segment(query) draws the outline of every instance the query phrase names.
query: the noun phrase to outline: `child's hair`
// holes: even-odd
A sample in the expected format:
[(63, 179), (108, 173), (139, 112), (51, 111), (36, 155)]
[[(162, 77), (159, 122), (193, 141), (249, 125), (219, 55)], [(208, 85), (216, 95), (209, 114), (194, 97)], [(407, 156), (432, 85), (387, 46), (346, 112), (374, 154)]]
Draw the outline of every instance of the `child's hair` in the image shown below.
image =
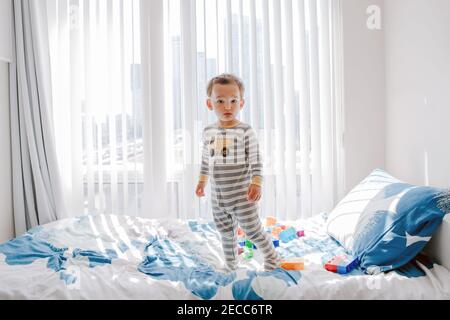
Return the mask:
[(214, 77), (208, 82), (207, 89), (207, 97), (211, 97), (212, 92), (214, 84), (220, 84), (224, 85), (233, 83), (237, 85), (239, 89), (241, 97), (245, 96), (244, 95), (245, 90), (243, 82), (241, 79), (233, 74), (224, 73)]

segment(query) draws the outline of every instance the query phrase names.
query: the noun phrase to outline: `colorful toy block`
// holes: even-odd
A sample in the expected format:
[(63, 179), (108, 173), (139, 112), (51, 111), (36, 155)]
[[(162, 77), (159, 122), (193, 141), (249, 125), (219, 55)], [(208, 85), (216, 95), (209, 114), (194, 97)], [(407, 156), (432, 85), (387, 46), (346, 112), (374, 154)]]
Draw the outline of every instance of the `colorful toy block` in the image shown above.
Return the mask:
[(296, 230), (292, 227), (290, 227), (286, 229), (279, 233), (279, 239), (286, 243), (296, 238), (297, 238), (297, 234)]
[(282, 261), (280, 267), (286, 270), (303, 270), (304, 268), (304, 259), (302, 258), (296, 257), (294, 258), (290, 258), (283, 260)]
[(358, 258), (348, 255), (344, 254), (335, 257), (329, 261), (324, 266), (326, 270), (337, 273), (341, 274), (345, 274), (351, 272), (358, 264), (359, 263)]
[(245, 236), (243, 231), (239, 226), (237, 229), (237, 236), (240, 237), (244, 237)]
[(238, 250), (238, 255), (241, 255), (244, 251), (245, 250), (241, 247), (239, 247)]
[(254, 244), (249, 240), (242, 239), (238, 239), (238, 245), (241, 247), (246, 247), (250, 248), (251, 247), (253, 249), (257, 249), (256, 245)]
[(271, 226), (276, 224), (277, 220), (275, 217), (271, 216), (270, 216), (266, 218), (266, 226)]
[[(240, 247), (250, 248), (253, 249), (257, 249), (256, 245), (254, 244), (249, 240), (244, 240), (240, 239), (239, 241), (238, 239), (238, 243)], [(274, 247), (279, 247), (279, 240), (277, 239), (272, 239), (272, 240)]]
[(245, 243), (245, 247), (247, 248), (256, 249), (256, 247), (250, 240), (246, 240)]
[(254, 253), (253, 252), (253, 248), (244, 247), (243, 250), (242, 257), (243, 255), (244, 259), (248, 260), (252, 258)]
[(305, 235), (304, 230), (298, 230), (297, 233), (297, 237), (304, 237)]
[(272, 235), (278, 238), (280, 233), (284, 230), (280, 229), (282, 228), (278, 226), (274, 227), (272, 229)]

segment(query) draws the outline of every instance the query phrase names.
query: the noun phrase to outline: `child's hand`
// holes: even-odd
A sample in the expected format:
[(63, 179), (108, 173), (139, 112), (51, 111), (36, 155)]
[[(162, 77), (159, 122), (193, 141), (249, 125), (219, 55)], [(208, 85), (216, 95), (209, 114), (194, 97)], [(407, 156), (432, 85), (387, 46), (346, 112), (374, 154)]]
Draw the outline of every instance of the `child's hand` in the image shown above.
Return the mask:
[(196, 186), (196, 190), (195, 192), (198, 197), (202, 197), (205, 196), (204, 189), (205, 185), (202, 183), (198, 183), (197, 188)]
[(261, 187), (257, 185), (253, 184), (250, 184), (247, 194), (247, 200), (251, 202), (256, 202), (260, 200), (261, 196)]

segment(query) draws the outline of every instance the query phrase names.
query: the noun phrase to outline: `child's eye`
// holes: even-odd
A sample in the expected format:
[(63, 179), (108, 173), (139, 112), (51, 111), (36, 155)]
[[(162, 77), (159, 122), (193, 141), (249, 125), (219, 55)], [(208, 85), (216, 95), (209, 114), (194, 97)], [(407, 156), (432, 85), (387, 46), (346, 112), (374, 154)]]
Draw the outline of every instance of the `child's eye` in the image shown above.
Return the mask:
[(217, 103), (222, 104), (224, 103), (224, 100), (220, 99), (219, 100), (218, 98)]
[(231, 100), (232, 105), (233, 104), (235, 104), (239, 101), (236, 99), (235, 99)]

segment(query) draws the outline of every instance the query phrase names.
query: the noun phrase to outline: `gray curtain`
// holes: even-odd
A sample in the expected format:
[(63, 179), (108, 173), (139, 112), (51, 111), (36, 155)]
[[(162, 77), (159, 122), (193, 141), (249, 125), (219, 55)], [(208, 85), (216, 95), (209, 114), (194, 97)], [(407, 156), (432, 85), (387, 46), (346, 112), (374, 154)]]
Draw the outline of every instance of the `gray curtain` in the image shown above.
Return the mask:
[(51, 80), (48, 31), (46, 24), (46, 1), (26, 0), (13, 0), (13, 54), (14, 60), (10, 65), (11, 129), (13, 176), (13, 200), (16, 237), (22, 234), (30, 228), (66, 217), (57, 162), (51, 117), (52, 108), (51, 101)]

